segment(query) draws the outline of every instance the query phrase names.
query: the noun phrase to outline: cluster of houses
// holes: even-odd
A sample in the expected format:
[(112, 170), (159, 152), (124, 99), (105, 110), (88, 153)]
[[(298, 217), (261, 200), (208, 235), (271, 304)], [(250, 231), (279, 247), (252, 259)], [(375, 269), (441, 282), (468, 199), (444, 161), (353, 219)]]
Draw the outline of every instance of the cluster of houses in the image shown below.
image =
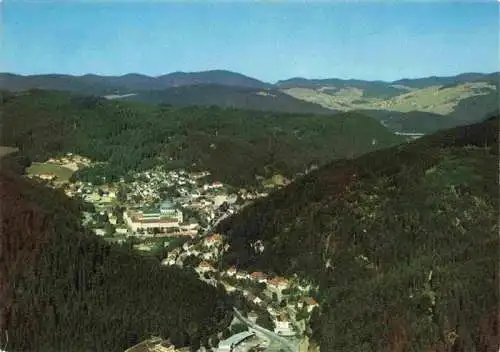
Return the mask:
[[(246, 300), (268, 311), (273, 320), (276, 333), (285, 336), (291, 336), (306, 329), (306, 321), (296, 318), (299, 312), (310, 314), (318, 304), (315, 299), (309, 296), (311, 288), (310, 284), (302, 283), (298, 280), (279, 276), (269, 275), (263, 272), (250, 272), (239, 270), (233, 266), (220, 271), (220, 277), (216, 280), (220, 255), (228, 249), (229, 245), (224, 243), (223, 236), (217, 233), (202, 239), (185, 243), (180, 247), (168, 253), (162, 264), (183, 266), (184, 260), (191, 256), (199, 258), (199, 263), (195, 269), (200, 279), (214, 286), (221, 284), (228, 293), (240, 291)], [(248, 283), (259, 284), (265, 287), (260, 293), (248, 290)], [(296, 292), (297, 299), (292, 300), (283, 292), (292, 289)], [(286, 298), (287, 304), (280, 305)], [(275, 308), (268, 302), (274, 302)], [(251, 320), (253, 312), (248, 318)]]
[[(126, 203), (137, 209), (142, 208), (147, 209), (152, 204), (159, 202), (167, 196), (163, 193), (165, 189), (175, 190), (168, 196), (181, 210), (198, 213), (200, 222), (208, 223), (216, 218), (218, 209), (225, 203), (231, 204), (235, 203), (238, 197), (237, 194), (229, 194), (225, 185), (220, 182), (203, 182), (203, 178), (211, 174), (208, 172), (188, 172), (182, 169), (166, 171), (158, 167), (145, 171), (134, 175), (134, 180), (126, 184)], [(137, 228), (143, 228), (146, 226), (141, 226), (137, 223)], [(168, 225), (165, 227), (171, 227), (174, 225)]]
[(85, 201), (93, 204), (96, 208), (101, 209), (105, 209), (109, 207), (116, 200), (117, 192), (117, 187), (114, 185), (102, 185), (96, 186), (89, 182), (76, 181), (72, 183), (68, 183), (63, 186), (63, 189), (66, 195), (70, 197), (78, 197)]
[(166, 258), (162, 262), (163, 265), (175, 265), (182, 266), (184, 261), (188, 257), (193, 256), (198, 258), (201, 260), (196, 270), (200, 274), (211, 272), (215, 272), (216, 270), (211, 263), (213, 262), (217, 262), (221, 254), (228, 249), (228, 245), (223, 247), (223, 240), (221, 234), (213, 234), (210, 236), (206, 237), (199, 243), (195, 244), (187, 242), (183, 244), (182, 248), (177, 248), (169, 252)]
[[(249, 280), (255, 283), (265, 284), (265, 288), (262, 292), (262, 296), (260, 297), (244, 289), (240, 289), (234, 285), (224, 284), (227, 291), (232, 293), (236, 290), (241, 290), (244, 297), (249, 301), (258, 306), (266, 308), (273, 320), (275, 333), (285, 336), (290, 336), (294, 335), (299, 331), (305, 331), (305, 321), (297, 321), (297, 315), (299, 311), (304, 311), (310, 314), (314, 308), (318, 306), (318, 302), (313, 298), (307, 295), (310, 289), (310, 285), (300, 285), (293, 280), (278, 276), (270, 276), (262, 272), (257, 272), (247, 273), (246, 271), (238, 270), (234, 267), (231, 267), (222, 273), (223, 276), (230, 277), (240, 280)], [(284, 307), (276, 308), (266, 303), (275, 299), (280, 303), (287, 297), (283, 292), (288, 289), (293, 289), (299, 292), (303, 292), (300, 298), (293, 302), (289, 301)], [(250, 313), (249, 318), (251, 321), (254, 317), (254, 313)]]
[[(314, 299), (308, 296), (309, 287), (301, 286), (294, 280), (259, 272), (248, 273), (233, 267), (223, 270), (217, 276), (219, 259), (228, 248), (220, 234), (215, 234), (205, 237), (196, 235), (210, 231), (224, 214), (232, 214), (238, 209), (255, 199), (268, 196), (268, 192), (252, 191), (241, 189), (229, 192), (227, 187), (219, 182), (203, 182), (208, 172), (189, 173), (184, 170), (165, 171), (159, 167), (133, 175), (131, 180), (121, 179), (118, 183), (98, 185), (86, 182), (78, 181), (57, 185), (70, 197), (77, 197), (94, 205), (95, 212), (83, 212), (83, 222), (99, 236), (111, 235), (124, 242), (129, 235), (144, 239), (134, 246), (139, 250), (150, 250), (155, 237), (188, 235), (191, 239), (182, 246), (169, 252), (161, 264), (183, 266), (185, 259), (193, 256), (199, 259), (199, 263), (195, 270), (199, 275), (200, 279), (214, 286), (222, 284), (228, 292), (239, 291), (250, 302), (268, 311), (274, 322), (275, 332), (284, 336), (297, 334), (296, 314), (300, 311), (311, 312), (318, 304)], [(75, 169), (91, 165), (91, 161), (87, 158), (69, 154), (64, 157), (48, 159), (48, 162)], [(298, 289), (302, 294), (300, 299), (286, 302), (278, 307), (270, 302), (282, 302), (286, 296), (283, 291), (290, 288)], [(244, 281), (264, 285), (262, 292), (248, 291)], [(263, 252), (264, 248), (263, 242), (257, 242), (252, 245), (255, 251)], [(173, 347), (154, 343), (151, 347), (170, 351)], [(256, 319), (255, 313), (250, 312), (248, 319)], [(50, 181), (54, 175), (41, 175)], [(176, 194), (166, 196), (165, 189)], [(200, 221), (204, 222), (208, 228), (203, 228)], [(193, 213), (199, 215), (195, 219)]]
[[(206, 172), (188, 172), (182, 169), (169, 171), (157, 168), (134, 174), (130, 181), (123, 178), (119, 182), (99, 185), (80, 181), (52, 185), (63, 190), (67, 196), (79, 198), (92, 204), (96, 212), (83, 214), (84, 224), (88, 226), (99, 236), (110, 235), (110, 225), (115, 229), (114, 234), (123, 242), (123, 236), (134, 236), (140, 238), (175, 235), (180, 236), (186, 235), (192, 237), (198, 234), (202, 224), (208, 224), (218, 216), (218, 211), (223, 203), (232, 204), (238, 199), (236, 194), (230, 195), (226, 193), (225, 186), (219, 182), (204, 183), (202, 179), (210, 174)], [(46, 162), (77, 168), (91, 165), (90, 159), (69, 153), (65, 157), (51, 158)], [(161, 191), (167, 188), (175, 190), (176, 196), (164, 201), (165, 195)], [(43, 179), (52, 180), (55, 176), (49, 173), (38, 176)], [(126, 210), (117, 212), (117, 206)], [(118, 192), (123, 196), (118, 199)], [(183, 216), (188, 212), (190, 216)], [(105, 218), (104, 222), (99, 220)]]
[[(155, 168), (134, 174), (131, 179), (120, 178), (120, 182), (100, 185), (79, 181), (53, 185), (61, 189), (70, 197), (77, 197), (94, 205), (96, 213), (92, 214), (84, 214), (84, 223), (93, 229), (97, 235), (120, 235), (116, 238), (124, 241), (123, 236), (150, 237), (174, 234), (176, 236), (186, 235), (193, 237), (199, 233), (202, 228), (212, 223), (221, 215), (220, 210), (224, 204), (230, 208), (226, 210), (229, 215), (235, 212), (235, 203), (239, 200), (248, 200), (266, 196), (267, 193), (252, 192), (242, 189), (229, 193), (226, 186), (220, 182), (206, 182), (205, 178), (211, 174), (207, 171), (201, 172), (188, 172), (182, 169), (166, 171), (160, 167)], [(47, 162), (67, 167), (75, 170), (79, 168), (92, 165), (91, 159), (69, 153), (64, 156), (51, 158)], [(38, 176), (43, 179), (53, 181), (55, 175), (49, 173)], [(165, 189), (176, 194), (165, 196)], [(116, 206), (126, 209), (124, 211), (116, 212)], [(110, 231), (110, 224), (117, 231)], [(106, 219), (105, 223), (96, 219)], [(186, 213), (191, 214), (185, 218)]]

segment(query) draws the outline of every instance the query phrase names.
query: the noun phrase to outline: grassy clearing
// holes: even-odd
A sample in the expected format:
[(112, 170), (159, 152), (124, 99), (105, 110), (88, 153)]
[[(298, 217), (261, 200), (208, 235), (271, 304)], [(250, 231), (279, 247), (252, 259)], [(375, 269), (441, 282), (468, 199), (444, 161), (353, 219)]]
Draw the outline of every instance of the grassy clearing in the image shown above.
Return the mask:
[(473, 82), (475, 83), (462, 84), (446, 87), (437, 85), (404, 93), (389, 99), (371, 98), (363, 97), (363, 90), (355, 88), (347, 88), (341, 89), (334, 93), (326, 93), (321, 90), (306, 88), (290, 88), (282, 91), (298, 99), (318, 104), (327, 108), (345, 111), (349, 111), (355, 109), (377, 109), (397, 111), (401, 112), (422, 111), (444, 115), (452, 113), (460, 101), (475, 96), (488, 94), (489, 91), (495, 90), (495, 86), (486, 82)]
[(48, 163), (34, 163), (28, 168), (27, 168), (26, 172), (31, 175), (38, 175), (46, 173), (51, 173), (55, 175), (61, 181), (68, 181), (72, 175), (74, 171), (68, 168), (59, 165)]

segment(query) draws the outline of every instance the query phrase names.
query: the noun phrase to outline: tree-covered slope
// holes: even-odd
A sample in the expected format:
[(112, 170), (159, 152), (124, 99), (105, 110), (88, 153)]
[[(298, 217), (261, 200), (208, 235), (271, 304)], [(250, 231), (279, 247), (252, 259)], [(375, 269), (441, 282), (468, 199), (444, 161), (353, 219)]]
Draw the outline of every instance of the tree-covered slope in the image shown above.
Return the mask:
[(0, 337), (3, 348), (8, 334), (8, 351), (76, 351), (120, 351), (152, 335), (160, 335), (179, 345), (191, 344), (197, 347), (201, 338), (210, 336), (231, 320), (231, 312), (224, 293), (198, 280), (195, 274), (174, 268), (162, 267), (158, 261), (134, 254), (131, 248), (113, 247), (82, 229), (79, 223), (79, 205), (68, 199), (64, 194), (33, 183), (5, 170), (4, 164), (0, 176), (1, 229), (0, 234)]
[(113, 181), (131, 171), (160, 164), (170, 167), (179, 167), (209, 170), (220, 181), (235, 185), (248, 185), (254, 183), (256, 175), (267, 176), (276, 172), (289, 177), (303, 170), (312, 163), (322, 164), (338, 158), (349, 157), (400, 143), (403, 139), (394, 135), (372, 118), (363, 115), (350, 113), (327, 116), (304, 114), (286, 114), (232, 109), (191, 107), (179, 108), (150, 106), (127, 102), (109, 101), (103, 98), (74, 96), (66, 93), (46, 91), (31, 91), (18, 95), (4, 94), (2, 106), (2, 124), (1, 145), (17, 147), (34, 161), (43, 161), (49, 156), (59, 153), (70, 152), (86, 156), (104, 164), (79, 172), (79, 176), (96, 181), (105, 176), (108, 181)]
[(376, 119), (392, 131), (398, 132), (415, 133), (422, 133), (427, 134), (437, 132), (435, 131), (456, 127), (457, 123), (455, 119), (448, 118), (434, 113), (420, 111), (402, 112), (383, 110), (359, 110), (359, 113), (368, 115)]
[[(254, 270), (263, 270), (288, 275), (295, 273), (315, 281), (320, 287), (318, 294), (320, 308), (312, 322), (312, 336), (325, 351), (498, 351), (498, 346), (498, 167), (498, 116), (482, 123), (443, 131), (408, 144), (367, 154), (353, 160), (336, 161), (310, 174), (268, 197), (258, 201), (221, 225), (219, 230), (227, 235), (231, 248), (225, 262)], [(262, 254), (255, 253), (250, 246), (257, 239), (262, 240), (265, 248)]]
[(435, 76), (419, 78), (408, 79), (408, 78), (397, 80), (391, 83), (397, 85), (402, 85), (414, 88), (423, 88), (435, 85), (444, 85), (446, 86), (457, 85), (469, 82), (484, 81), (490, 81), (498, 83), (498, 76), (499, 72), (495, 72), (487, 74), (485, 73), (476, 73), (473, 72), (469, 73), (464, 73), (453, 76), (447, 76), (441, 77)]
[(334, 110), (328, 109), (316, 104), (297, 99), (289, 95), (276, 90), (208, 84), (198, 85), (189, 85), (161, 90), (142, 91), (135, 95), (124, 98), (124, 100), (134, 101), (151, 104), (167, 104), (175, 106), (211, 106), (213, 105), (225, 108), (236, 108), (253, 110), (298, 113), (333, 114)]
[(489, 114), (497, 110), (499, 106), (498, 91), (492, 91), (487, 94), (466, 98), (460, 101), (455, 108), (453, 112), (445, 116), (429, 112), (419, 111), (402, 112), (385, 110), (359, 110), (358, 112), (375, 118), (392, 131), (400, 132), (421, 133), (426, 134), (459, 126), (479, 122)]

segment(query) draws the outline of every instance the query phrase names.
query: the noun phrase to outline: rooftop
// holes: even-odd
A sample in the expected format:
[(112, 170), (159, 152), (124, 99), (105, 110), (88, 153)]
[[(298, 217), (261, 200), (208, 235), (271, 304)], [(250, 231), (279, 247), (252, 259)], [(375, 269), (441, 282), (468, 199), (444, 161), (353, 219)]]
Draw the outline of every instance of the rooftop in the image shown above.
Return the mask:
[(303, 300), (306, 304), (311, 305), (317, 305), (318, 303), (314, 298), (310, 297), (306, 297), (304, 298), (303, 299)]
[(199, 267), (212, 268), (212, 265), (209, 263), (205, 261), (201, 261), (199, 265)]
[(207, 238), (209, 239), (206, 239), (210, 242), (220, 241), (222, 239), (221, 235), (216, 233), (216, 234), (213, 235)]
[(265, 273), (261, 272), (252, 272), (251, 275), (252, 278), (265, 278), (268, 276)]
[(175, 209), (175, 203), (169, 200), (164, 200), (160, 205), (160, 209)]
[(155, 337), (141, 342), (125, 350), (125, 352), (152, 352), (156, 346), (164, 345), (166, 347), (171, 344), (166, 343), (165, 341), (158, 337)]
[(227, 339), (219, 343), (219, 348), (224, 347), (229, 347), (237, 345), (239, 343), (245, 339), (250, 337), (254, 335), (255, 334), (254, 332), (244, 331), (231, 336)]
[(282, 285), (286, 285), (288, 284), (288, 280), (284, 278), (280, 277), (276, 277), (268, 281), (268, 284), (276, 286)]

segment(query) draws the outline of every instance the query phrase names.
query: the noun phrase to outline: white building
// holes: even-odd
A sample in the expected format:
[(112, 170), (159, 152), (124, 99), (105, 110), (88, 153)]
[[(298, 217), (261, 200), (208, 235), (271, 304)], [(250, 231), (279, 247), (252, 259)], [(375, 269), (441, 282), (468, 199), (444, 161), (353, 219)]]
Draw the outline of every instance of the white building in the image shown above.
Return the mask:
[(182, 211), (176, 209), (173, 203), (165, 200), (160, 206), (159, 209), (150, 209), (130, 210), (124, 211), (123, 218), (128, 227), (132, 229), (135, 232), (141, 229), (146, 231), (156, 229), (164, 233), (167, 229), (179, 227), (183, 220), (183, 216)]
[(289, 320), (285, 318), (280, 318), (274, 321), (275, 326), (274, 331), (277, 334), (284, 336), (291, 336), (295, 334), (293, 330)]
[(214, 267), (210, 264), (208, 262), (202, 261), (197, 268), (199, 272), (203, 273), (208, 272), (212, 272), (216, 271)]
[(106, 233), (107, 232), (103, 229), (101, 228), (97, 228), (95, 229), (94, 230), (95, 234), (99, 236), (104, 236)]
[(217, 352), (233, 352), (235, 347), (242, 342), (250, 337), (255, 335), (255, 332), (245, 331), (231, 336), (227, 339), (220, 342), (218, 346)]

